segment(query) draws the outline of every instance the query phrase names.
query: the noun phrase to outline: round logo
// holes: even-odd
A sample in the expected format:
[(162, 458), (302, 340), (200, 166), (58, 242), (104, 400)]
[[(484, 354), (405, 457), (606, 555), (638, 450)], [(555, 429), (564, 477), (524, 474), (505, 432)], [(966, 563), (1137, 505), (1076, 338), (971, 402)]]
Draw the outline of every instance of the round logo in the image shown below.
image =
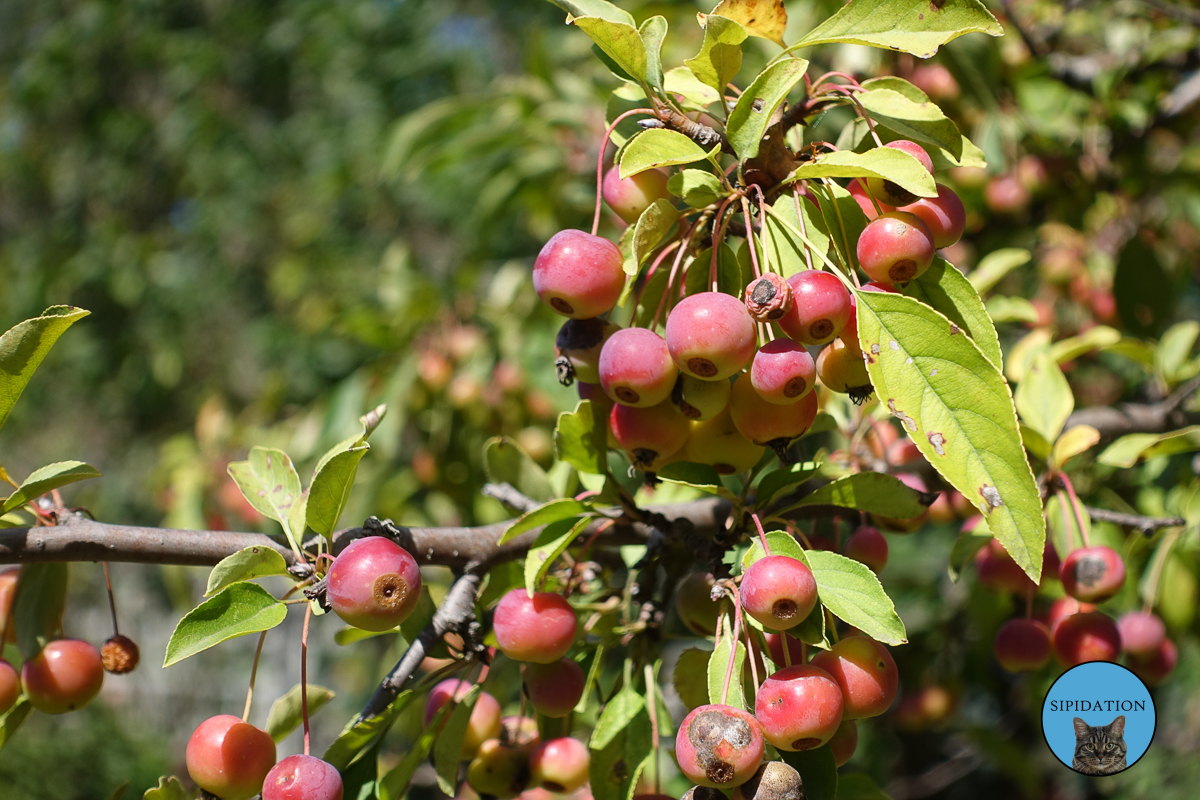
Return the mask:
[(1105, 662), (1088, 662), (1072, 668), (1059, 677), (1046, 695), (1042, 711), (1042, 726), (1047, 745), (1064, 765), (1082, 774), (1100, 776), (1117, 774), (1136, 763), (1151, 744), (1156, 728), (1156, 710), (1148, 689), (1136, 675), (1121, 665)]

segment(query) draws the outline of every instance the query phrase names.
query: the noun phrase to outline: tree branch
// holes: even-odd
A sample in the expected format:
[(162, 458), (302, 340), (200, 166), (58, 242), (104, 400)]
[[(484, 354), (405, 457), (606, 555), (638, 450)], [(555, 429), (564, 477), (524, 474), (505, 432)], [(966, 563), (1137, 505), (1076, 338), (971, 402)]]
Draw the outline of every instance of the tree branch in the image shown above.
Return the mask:
[(1144, 535), (1149, 536), (1157, 529), (1167, 527), (1181, 527), (1187, 524), (1186, 520), (1182, 518), (1167, 518), (1149, 517), (1084, 506), (1085, 509), (1093, 522), (1110, 522), (1121, 526), (1134, 528)]
[(1099, 431), (1103, 441), (1108, 441), (1130, 433), (1161, 433), (1200, 423), (1200, 412), (1182, 410), (1182, 406), (1190, 395), (1200, 387), (1200, 375), (1175, 390), (1170, 396), (1157, 403), (1125, 403), (1110, 407), (1085, 408), (1071, 414), (1064, 426), (1064, 430), (1080, 425), (1088, 425)]

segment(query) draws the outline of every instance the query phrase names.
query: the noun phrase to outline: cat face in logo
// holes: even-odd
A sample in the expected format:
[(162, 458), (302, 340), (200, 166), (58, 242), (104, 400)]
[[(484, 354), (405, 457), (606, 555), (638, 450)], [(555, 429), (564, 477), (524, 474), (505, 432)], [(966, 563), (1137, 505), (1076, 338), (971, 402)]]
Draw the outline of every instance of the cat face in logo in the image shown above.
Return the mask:
[(1079, 773), (1091, 775), (1105, 775), (1117, 773), (1126, 768), (1126, 745), (1123, 736), (1126, 717), (1122, 714), (1107, 726), (1089, 726), (1082, 718), (1074, 717), (1074, 727), (1076, 735), (1076, 743), (1072, 768)]

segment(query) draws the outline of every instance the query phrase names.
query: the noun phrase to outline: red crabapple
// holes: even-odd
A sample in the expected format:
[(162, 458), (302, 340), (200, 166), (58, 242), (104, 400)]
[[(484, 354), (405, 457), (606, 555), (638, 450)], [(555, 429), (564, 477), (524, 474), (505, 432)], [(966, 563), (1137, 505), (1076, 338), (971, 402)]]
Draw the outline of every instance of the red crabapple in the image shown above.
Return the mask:
[(610, 415), (610, 426), (617, 443), (627, 454), (631, 463), (637, 468), (645, 472), (654, 472), (682, 449), (688, 438), (690, 427), (688, 419), (677, 413), (671, 402), (667, 401), (648, 408), (615, 405)]
[(617, 167), (613, 167), (604, 176), (602, 184), (602, 192), (604, 200), (623, 221), (630, 224), (635, 223), (649, 206), (659, 199), (665, 199), (670, 196), (667, 188), (668, 176), (655, 168), (621, 179)]
[(755, 717), (743, 710), (725, 705), (701, 705), (689, 713), (681, 723), (676, 740), (676, 756), (680, 769), (687, 778), (698, 785), (714, 788), (732, 788), (746, 782), (752, 777), (762, 760), (765, 749), (763, 728)]
[(888, 559), (889, 548), (886, 538), (875, 527), (860, 527), (844, 542), (843, 553), (848, 557), (854, 559), (864, 564), (873, 571), (878, 573), (885, 567)]
[(1065, 590), (1067, 594), (1081, 601), (1090, 602), (1100, 602), (1109, 598), (1116, 594), (1124, 584), (1126, 572), (1122, 558), (1115, 550), (1104, 546), (1095, 546), (1073, 550), (1062, 563), (1059, 573)]
[[(914, 194), (895, 183), (876, 177), (866, 178), (866, 188), (882, 203), (886, 203), (893, 206), (901, 206), (912, 202), (917, 198)], [(931, 175), (934, 171), (932, 160), (925, 149), (918, 144), (909, 140), (896, 140), (883, 146), (889, 148), (899, 150), (917, 159)]]
[(748, 313), (755, 321), (765, 323), (780, 319), (793, 308), (793, 291), (790, 282), (779, 275), (768, 272), (747, 286), (745, 293), (745, 301)]
[(684, 374), (680, 374), (671, 393), (671, 401), (677, 412), (691, 420), (700, 421), (711, 419), (719, 414), (728, 407), (731, 388), (730, 382), (726, 379), (707, 381)]
[(919, 463), (923, 457), (920, 451), (912, 440), (906, 436), (896, 441), (888, 448), (886, 461), (892, 466), (902, 466), (913, 463)]
[(828, 672), (841, 688), (844, 700), (844, 718), (859, 719), (877, 716), (885, 712), (895, 698), (898, 688), (898, 673), (895, 663), (887, 649), (881, 644), (864, 636), (857, 635), (843, 638), (829, 650), (818, 653), (810, 663)]
[(529, 755), (532, 748), (528, 745), (510, 745), (496, 739), (489, 739), (482, 744), (468, 768), (467, 782), (479, 795), (489, 795), (505, 800), (515, 797), (525, 790), (530, 781)]
[(721, 292), (701, 292), (684, 298), (671, 311), (666, 321), (665, 336), (671, 356), (681, 371), (703, 380), (719, 380), (733, 376), (743, 369), (753, 357), (757, 343), (757, 335), (753, 321), (744, 303), (732, 296)]
[(872, 280), (894, 284), (914, 280), (924, 273), (932, 263), (935, 253), (933, 234), (923, 220), (915, 214), (898, 211), (880, 216), (865, 227), (857, 242), (857, 255), (861, 268)]
[(343, 783), (338, 770), (329, 763), (310, 755), (292, 755), (281, 760), (268, 772), (262, 789), (262, 800), (343, 800)]
[(866, 186), (865, 179), (855, 178), (846, 187), (849, 193), (853, 197), (869, 220), (873, 220), (881, 213), (888, 213), (895, 210), (895, 207), (879, 201), (879, 211), (873, 202)]
[(570, 385), (570, 379), (564, 381), (564, 377), (592, 384), (599, 382), (599, 358), (604, 342), (620, 328), (616, 325), (600, 318), (589, 319), (568, 319), (559, 330), (556, 339), (556, 366), (561, 384)]
[(626, 276), (623, 269), (623, 258), (617, 246), (606, 239), (578, 230), (568, 229), (555, 234), (542, 249), (536, 259), (533, 270), (534, 287), (540, 299), (560, 314), (577, 319), (586, 319), (600, 316), (615, 306), (624, 287)]
[(574, 642), (577, 626), (575, 612), (560, 594), (539, 592), (530, 597), (524, 588), (516, 588), (504, 595), (494, 611), (493, 628), (498, 648), (512, 660), (544, 664), (554, 662), (564, 656)]
[(534, 709), (544, 716), (552, 718), (562, 718), (570, 714), (582, 696), (585, 685), (585, 677), (579, 665), (573, 660), (565, 658), (547, 664), (528, 664), (524, 672), (524, 684), (526, 692)]
[(1122, 615), (1117, 622), (1123, 652), (1132, 657), (1146, 658), (1153, 656), (1158, 650), (1166, 634), (1164, 623), (1156, 614), (1143, 611), (1131, 611)]
[(721, 475), (735, 474), (753, 468), (762, 458), (765, 448), (752, 442), (740, 433), (734, 424), (731, 411), (728, 407), (710, 420), (692, 422), (690, 435), (682, 453), (687, 461), (710, 465)]
[(948, 524), (957, 520), (957, 514), (954, 510), (950, 496), (953, 492), (947, 491), (939, 493), (937, 498), (929, 508), (929, 517), (931, 521), (940, 524)]
[(1001, 667), (1011, 673), (1040, 670), (1049, 661), (1051, 650), (1051, 637), (1048, 627), (1035, 620), (1018, 618), (1010, 620), (1001, 627), (994, 640), (994, 654)]
[(603, 345), (598, 365), (599, 381), (606, 394), (619, 404), (637, 407), (655, 406), (668, 398), (675, 383), (678, 371), (665, 341), (657, 334), (645, 328), (628, 328), (615, 331)]
[(782, 632), (765, 631), (764, 635), (771, 659), (779, 669), (787, 665), (787, 660), (784, 653), (784, 640), (787, 640), (788, 654), (792, 664), (804, 663), (804, 647), (802, 642)]
[(507, 744), (523, 746), (531, 748), (540, 743), (541, 739), (539, 734), (537, 721), (533, 717), (513, 715), (502, 717), (500, 741)]
[(825, 670), (810, 664), (782, 668), (765, 679), (757, 694), (755, 702), (755, 716), (761, 724), (766, 739), (779, 750), (794, 752), (806, 750), (821, 746), (832, 738), (842, 721), (844, 706), (843, 694), (837, 683)]
[(850, 293), (836, 276), (830, 272), (815, 270), (806, 270), (793, 275), (788, 281), (793, 290), (794, 302), (791, 310), (779, 320), (779, 325), (789, 337), (806, 345), (818, 345), (830, 342), (843, 330), (854, 312), (854, 308)]
[(1054, 653), (1061, 665), (1067, 668), (1091, 661), (1115, 661), (1121, 651), (1120, 635), (1114, 622), (1107, 616), (1099, 612), (1075, 614), (1061, 621), (1052, 634)]
[(909, 77), (909, 81), (936, 101), (943, 100), (953, 100), (958, 98), (961, 90), (952, 73), (943, 65), (935, 63), (916, 67)]
[[(0, 572), (0, 626), (6, 630), (5, 641), (10, 642), (15, 642), (15, 628), (13, 614), (13, 605), (17, 584), (22, 570), (18, 567)], [(4, 642), (0, 642), (1, 648)]]
[(7, 713), (15, 704), (21, 692), (20, 679), (16, 670), (9, 662), (0, 659), (0, 715)]
[(393, 541), (381, 536), (371, 536), (354, 540), (339, 554), (330, 567), (327, 578), (329, 604), (338, 616), (349, 625), (368, 631), (387, 631), (397, 626), (411, 614), (419, 601), (422, 585), (420, 570), (413, 556)]
[(1031, 200), (1030, 192), (1022, 182), (1015, 175), (1007, 174), (992, 178), (987, 184), (984, 191), (985, 203), (992, 211), (1003, 214), (1018, 214), (1027, 208)]
[[(804, 800), (805, 796), (803, 784), (800, 774), (791, 766), (782, 761), (770, 761), (762, 764), (751, 778), (743, 784), (733, 789), (732, 800)], [(715, 797), (711, 800), (720, 800)]]
[(1070, 597), (1064, 597), (1057, 600), (1051, 605), (1047, 617), (1047, 624), (1052, 635), (1063, 620), (1075, 614), (1095, 611), (1095, 605), (1088, 603), (1082, 603)]
[(72, 639), (61, 639), (47, 643), (40, 653), (23, 664), (21, 676), (25, 693), (34, 708), (48, 714), (61, 714), (84, 708), (97, 696), (103, 684), (104, 674), (102, 659), (97, 649), (89, 643)]
[(778, 451), (808, 431), (816, 417), (818, 408), (817, 392), (810, 392), (802, 396), (798, 402), (785, 406), (770, 403), (762, 399), (753, 387), (750, 374), (744, 373), (739, 375), (732, 388), (730, 403), (730, 413), (734, 426), (747, 439), (756, 444), (770, 446)]
[(1037, 587), (997, 540), (991, 539), (975, 556), (975, 563), (980, 583), (992, 591), (1001, 592), (1009, 592), (1021, 596)]
[(751, 384), (762, 399), (774, 404), (789, 405), (796, 402), (814, 388), (816, 380), (815, 363), (804, 347), (786, 338), (780, 338), (763, 345), (754, 356), (750, 371)]
[(938, 196), (934, 198), (920, 198), (898, 210), (915, 214), (925, 222), (933, 236), (934, 246), (938, 249), (949, 247), (959, 241), (964, 231), (966, 222), (966, 214), (964, 206), (957, 194), (950, 188), (937, 183)]
[(588, 747), (578, 739), (563, 737), (545, 741), (533, 749), (529, 760), (532, 784), (556, 793), (563, 794), (574, 792), (587, 782), (590, 759)]
[(836, 339), (821, 350), (815, 362), (817, 374), (822, 384), (833, 391), (855, 397), (869, 395), (872, 390), (872, 385), (860, 351), (849, 348), (842, 339)]
[(270, 735), (232, 715), (220, 715), (208, 719), (197, 727), (188, 742), (186, 750), (186, 767), (193, 781), (204, 790), (225, 800), (247, 800), (262, 791), (265, 779), (276, 762), (276, 746)]
[(676, 611), (682, 622), (693, 632), (702, 636), (711, 636), (715, 633), (720, 611), (720, 604), (711, 600), (711, 591), (715, 584), (713, 574), (704, 572), (692, 572), (680, 580), (676, 587), (675, 596)]
[(815, 607), (817, 600), (817, 586), (811, 571), (804, 563), (792, 557), (780, 555), (770, 555), (755, 561), (743, 574), (740, 586), (740, 597), (744, 611), (765, 627), (772, 630), (786, 630), (800, 624)]
[(848, 762), (855, 752), (858, 740), (857, 725), (854, 720), (843, 720), (841, 724), (829, 743), (837, 767), (843, 766)]
[[(462, 748), (463, 758), (470, 759), (484, 740), (499, 737), (501, 730), (501, 707), (497, 700), (487, 692), (480, 692), (469, 718)], [(439, 682), (431, 691), (427, 700), (424, 716), (424, 723), (427, 727), (433, 722), (437, 714), (447, 702), (458, 702), (467, 695), (474, 685), (466, 680), (451, 678)]]
[(1129, 656), (1129, 668), (1150, 685), (1157, 685), (1163, 682), (1173, 671), (1178, 661), (1178, 650), (1171, 639), (1164, 637), (1154, 652), (1149, 657)]

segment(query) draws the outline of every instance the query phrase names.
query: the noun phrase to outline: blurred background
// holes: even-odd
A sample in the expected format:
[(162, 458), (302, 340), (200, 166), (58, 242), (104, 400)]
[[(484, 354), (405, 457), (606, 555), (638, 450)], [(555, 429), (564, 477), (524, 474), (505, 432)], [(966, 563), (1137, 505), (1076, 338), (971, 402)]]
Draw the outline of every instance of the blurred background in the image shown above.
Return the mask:
[[(285, 448), (306, 480), (321, 451), (355, 431), (357, 416), (385, 401), (389, 416), (372, 438), (343, 525), (373, 514), (404, 524), (477, 524), (507, 517), (500, 504), (482, 497), (484, 441), (510, 435), (544, 466), (551, 462), (553, 417), (578, 399), (554, 380), (553, 340), (559, 321), (536, 301), (528, 271), (541, 243), (563, 227), (586, 227), (594, 200), (595, 158), (613, 80), (560, 10), (541, 0), (90, 0), (5, 0), (0, 5), (0, 323), (4, 328), (66, 302), (93, 312), (61, 340), (0, 435), (1, 462), (17, 478), (55, 459), (85, 459), (106, 475), (66, 494), (104, 521), (273, 532), (242, 502), (224, 469), (256, 443)], [(949, 174), (969, 210), (968, 235), (946, 257), (965, 271), (1002, 248), (1026, 248), (1034, 258), (1004, 278), (1002, 293), (1016, 299), (995, 313), (1006, 350), (1036, 326), (1066, 337), (1100, 323), (1152, 339), (1180, 320), (1200, 318), (1197, 259), (1200, 249), (1200, 12), (1162, 0), (1099, 2), (988, 1), (1005, 26), (1006, 37), (964, 36), (928, 62), (851, 45), (806, 52), (823, 70), (901, 74), (925, 90), (985, 152), (990, 168)], [(897, 544), (884, 577), (913, 641), (898, 652), (906, 695), (944, 688), (945, 709), (915, 726), (887, 718), (864, 735), (853, 764), (886, 787), (967, 752), (956, 781), (910, 797), (1082, 798), (1098, 791), (1054, 763), (1034, 723), (1043, 687), (1002, 675), (991, 659), (992, 635), (1009, 611), (995, 595), (945, 577), (954, 526), (933, 524)], [(122, 628), (142, 644), (143, 666), (130, 677), (111, 677), (99, 703), (65, 718), (34, 715), (0, 754), (0, 798), (107, 798), (127, 779), (131, 798), (182, 766), (183, 743), (200, 719), (241, 709), (254, 643), (250, 636), (163, 671), (157, 667), (174, 624), (203, 594), (206, 570), (114, 565)], [(1198, 546), (1193, 530), (1171, 567), (1179, 611), (1167, 619), (1181, 648), (1181, 669), (1157, 694), (1160, 719), (1156, 742), (1138, 768), (1102, 784), (1107, 797), (1193, 797), (1200, 775), (1200, 649), (1194, 636)], [(377, 639), (342, 648), (327, 619), (315, 627), (314, 674), (339, 697), (313, 721), (318, 753), (400, 653), (402, 642)], [(1158, 398), (1166, 384), (1116, 353), (1082, 356), (1069, 373), (1079, 406)], [(299, 618), (267, 636), (254, 722), (299, 678)], [(99, 643), (110, 634), (99, 566), (76, 564), (66, 633)], [(694, 16), (714, 3), (621, 1), (639, 20), (661, 13), (672, 23), (664, 57), (674, 64), (696, 52), (702, 37)], [(839, 2), (791, 0), (789, 42), (838, 9)], [(774, 46), (751, 39), (744, 76), (778, 52)], [(420, 720), (403, 721), (389, 747), (397, 754)], [(1141, 485), (1152, 508), (1169, 486)], [(447, 574), (429, 571), (436, 600)], [(294, 736), (280, 754), (300, 750)]]

